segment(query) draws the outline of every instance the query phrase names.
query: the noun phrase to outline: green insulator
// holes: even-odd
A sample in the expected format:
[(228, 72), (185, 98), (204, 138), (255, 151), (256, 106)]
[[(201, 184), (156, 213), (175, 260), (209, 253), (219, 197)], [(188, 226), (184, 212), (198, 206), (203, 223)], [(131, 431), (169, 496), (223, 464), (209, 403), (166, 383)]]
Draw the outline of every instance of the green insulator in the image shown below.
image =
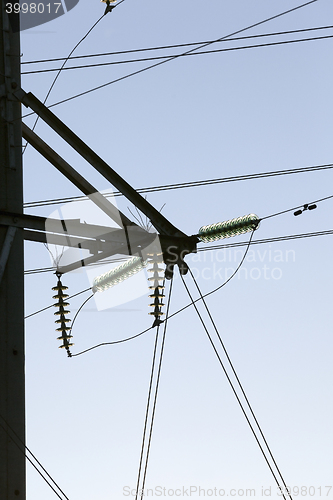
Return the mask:
[(131, 259), (109, 271), (100, 276), (96, 277), (94, 280), (92, 289), (93, 293), (104, 291), (132, 276), (140, 271), (146, 267), (148, 261), (144, 261), (141, 257), (132, 257)]
[(201, 241), (206, 243), (215, 241), (221, 239), (239, 235), (244, 233), (249, 232), (255, 229), (259, 226), (259, 217), (254, 214), (250, 214), (245, 216), (240, 217), (223, 222), (218, 223), (201, 227), (199, 230), (198, 236)]

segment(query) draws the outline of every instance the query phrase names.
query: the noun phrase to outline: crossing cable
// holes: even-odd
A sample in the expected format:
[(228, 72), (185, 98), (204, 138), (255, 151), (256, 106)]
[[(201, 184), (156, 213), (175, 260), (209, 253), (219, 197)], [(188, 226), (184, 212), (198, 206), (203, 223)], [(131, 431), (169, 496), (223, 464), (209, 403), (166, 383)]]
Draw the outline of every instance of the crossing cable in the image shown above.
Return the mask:
[[(242, 265), (245, 259), (252, 241), (254, 230), (251, 234), (250, 238), (243, 256), (238, 266), (234, 272), (224, 283), (212, 291), (204, 295), (205, 297), (213, 293), (227, 284), (235, 275), (238, 271)], [(103, 345), (108, 345), (117, 343), (121, 343), (132, 339), (137, 337), (145, 333), (151, 329), (150, 327), (142, 332), (132, 337), (123, 340), (106, 343), (102, 343), (95, 346), (73, 356), (73, 357)], [(26, 319), (55, 306), (52, 304), (31, 314), (23, 318)], [(69, 297), (68, 298), (69, 301), (72, 298), (93, 289), (90, 287)], [(188, 305), (176, 312), (168, 317), (171, 317), (177, 314), (191, 305), (192, 304), (188, 304)], [(163, 319), (165, 320), (161, 320), (162, 324), (167, 318)]]
[[(93, 25), (74, 47), (70, 52), (66, 59), (64, 61), (62, 65), (59, 69), (49, 89), (43, 102), (43, 104), (45, 104), (51, 92), (54, 87), (57, 80), (60, 75), (60, 74), (70, 57), (76, 49), (85, 39), (95, 27), (102, 19), (104, 17), (104, 13)], [(34, 131), (39, 119), (39, 115), (38, 114), (32, 128), (32, 131)], [(25, 152), (29, 143), (27, 142), (24, 147), (22, 154), (22, 156)]]
[(152, 364), (150, 380), (149, 386), (148, 397), (147, 401), (145, 418), (141, 449), (139, 465), (137, 481), (136, 489), (136, 493), (135, 500), (137, 500), (137, 495), (138, 495), (140, 479), (141, 475), (142, 463), (143, 457), (146, 438), (146, 434), (148, 421), (149, 410), (151, 399), (151, 394), (154, 374), (155, 368), (156, 353), (158, 341), (160, 325), (158, 325), (157, 328), (154, 347)]
[[(101, 57), (126, 54), (132, 53), (152, 51), (186, 47), (207, 43), (207, 41), (199, 41), (201, 42), (196, 42), (152, 47), (119, 51), (100, 53), (69, 57), (67, 60)], [(278, 32), (260, 34), (229, 38), (226, 42), (233, 41), (241, 41), (249, 39), (277, 36), (283, 35), (300, 33), (313, 31), (333, 29), (333, 25), (326, 26), (309, 28), (308, 28)], [(62, 61), (67, 58), (53, 58), (49, 59), (30, 61), (22, 61), (21, 65), (46, 63)]]
[(143, 499), (147, 471), (151, 442), (155, 414), (157, 397), (158, 393), (160, 378), (161, 369), (164, 350), (166, 333), (168, 319), (168, 315), (170, 306), (173, 281), (173, 277), (170, 283), (169, 294), (166, 313), (166, 318), (164, 321), (164, 326), (162, 342), (157, 376), (152, 414), (147, 448), (145, 464), (143, 479), (141, 491), (141, 500)]
[[(274, 238), (261, 240), (256, 240), (252, 243), (265, 243), (269, 242), (284, 241), (291, 239), (297, 239), (311, 237), (316, 236), (329, 235), (333, 234), (331, 230), (326, 231), (301, 234), (297, 235), (292, 235)], [(261, 218), (260, 221), (275, 217), (295, 210), (303, 207), (305, 205), (298, 205), (298, 206), (274, 213), (270, 215)], [(231, 247), (238, 246), (243, 246), (245, 245), (244, 241), (239, 243), (237, 243), (226, 245), (218, 245), (210, 247), (207, 247), (207, 249), (199, 249), (198, 251), (212, 250)], [(53, 307), (53, 304), (28, 315), (23, 319), (26, 319), (39, 313), (43, 311)], [(333, 195), (329, 195), (329, 196), (321, 198), (311, 202), (311, 203), (315, 204), (333, 198)], [(254, 232), (252, 232), (246, 251), (241, 261), (240, 265), (242, 265), (247, 253), (253, 237)], [(87, 291), (93, 289), (90, 287), (68, 298), (69, 299)], [(236, 271), (237, 273), (240, 266), (236, 267)], [(231, 278), (229, 278), (222, 286), (228, 282)], [(234, 273), (230, 276), (233, 277)]]
[[(248, 49), (259, 48), (283, 45), (311, 41), (315, 41), (333, 38), (333, 35), (324, 35), (326, 36), (311, 37), (293, 40), (287, 40), (251, 45), (232, 47), (219, 49), (215, 49), (192, 53), (190, 54), (185, 54), (181, 57), (190, 56), (197, 56), (225, 52), (235, 51)], [(155, 60), (168, 59), (174, 55), (158, 55), (160, 56), (155, 56), (143, 58), (131, 59), (88, 64), (63, 68), (63, 70), (71, 70), (86, 69), (100, 67), (133, 63), (146, 62)], [(34, 70), (22, 72), (21, 75), (26, 75), (46, 73), (58, 71), (58, 68), (47, 68), (49, 69)]]
[[(37, 314), (53, 307), (54, 307), (54, 304), (52, 304), (48, 306), (35, 312), (28, 315), (24, 317), (24, 319), (28, 319), (28, 318), (33, 316)], [(77, 293), (69, 297), (68, 296), (68, 300), (77, 296), (90, 290), (92, 290), (92, 287), (90, 287)]]
[[(68, 56), (65, 59), (62, 65), (59, 69), (49, 89), (43, 102), (43, 104), (45, 104), (61, 72), (64, 68), (65, 65), (71, 56), (77, 48), (87, 37), (98, 24), (102, 19), (105, 15), (105, 12), (93, 25), (79, 41), (70, 52)], [(36, 119), (32, 128), (32, 131), (34, 131), (39, 119), (39, 115), (37, 115)], [(29, 143), (27, 142), (24, 147), (22, 154), (23, 155)], [(114, 8), (122, 3), (125, 0), (121, 0), (118, 4), (113, 7)]]
[[(194, 187), (199, 187), (209, 185), (249, 180), (262, 178), (279, 176), (325, 170), (329, 170), (333, 168), (333, 163), (317, 165), (290, 169), (262, 172), (257, 173), (210, 179), (181, 183), (168, 184), (164, 185), (141, 188), (135, 189), (139, 194), (148, 193)], [(64, 203), (72, 201), (85, 201), (90, 199), (85, 196), (76, 196), (74, 197), (70, 197), (36, 201), (37, 202), (28, 202), (24, 203), (24, 208), (33, 208), (37, 207)], [(110, 197), (123, 196), (122, 192), (116, 191), (103, 194), (106, 197)]]
[[(281, 236), (277, 237), (267, 238), (255, 240), (252, 240), (252, 245), (258, 244), (262, 244), (279, 242), (292, 240), (297, 239), (301, 239), (320, 236), (333, 235), (333, 230), (325, 230), (327, 231), (322, 231)], [(241, 247), (246, 246), (249, 242), (243, 241), (231, 243), (216, 245), (198, 248), (197, 253), (216, 250), (232, 248)], [(27, 270), (23, 273), (26, 275), (33, 275), (39, 273), (50, 272), (54, 272), (55, 268), (54, 267), (50, 268), (43, 268)], [(117, 261), (125, 261), (126, 258), (122, 259), (117, 259)], [(105, 261), (105, 263), (112, 263), (115, 261)], [(99, 264), (91, 263), (90, 266), (98, 265)]]
[[(239, 30), (235, 31), (216, 40), (207, 42), (195, 48), (189, 50), (183, 53), (172, 56), (168, 59), (159, 62), (123, 76), (111, 81), (93, 88), (70, 97), (57, 102), (47, 107), (50, 108), (69, 101), (105, 87), (117, 82), (122, 81), (128, 78), (146, 71), (159, 66), (166, 63), (193, 52), (201, 49), (213, 44), (224, 40), (270, 21), (278, 18), (314, 3), (319, 0), (311, 0), (296, 7), (292, 8), (258, 22), (257, 22)], [(34, 112), (24, 115), (22, 118), (29, 116), (34, 114)]]
[[(313, 232), (309, 233), (297, 234), (286, 236), (282, 236), (273, 238), (269, 238), (257, 240), (252, 240), (252, 245), (259, 244), (263, 244), (275, 242), (290, 241), (288, 240), (299, 239), (321, 236), (329, 235), (333, 235), (333, 230), (326, 230), (328, 231)], [(231, 248), (246, 246), (249, 243), (242, 241), (228, 244), (224, 244), (200, 248), (196, 251), (199, 253), (204, 251), (217, 250)]]
[[(73, 319), (70, 327), (70, 331), (68, 332), (71, 336), (73, 328), (73, 327), (77, 317), (80, 312), (87, 302), (93, 297), (94, 297), (94, 294), (92, 294), (86, 299), (84, 301), (79, 308), (76, 313)], [(70, 348), (67, 346), (66, 350), (69, 357), (72, 357), (72, 354)]]
[[(22, 453), (23, 453), (26, 459), (27, 459), (48, 485), (61, 500), (65, 499), (70, 500), (69, 499), (59, 486), (43, 466), (36, 457), (26, 445), (14, 430), (8, 423), (0, 413), (0, 417), (6, 425), (4, 426), (0, 421), (0, 427), (5, 431), (8, 436)], [(30, 454), (44, 472), (49, 478), (55, 486), (60, 491), (63, 496), (60, 495), (31, 459), (17, 442), (16, 439), (21, 443), (21, 444)], [(16, 438), (15, 440), (13, 437), (8, 431), (7, 427), (9, 428)]]
[[(192, 303), (202, 324), (217, 357), (226, 377), (233, 392), (240, 407), (251, 430), (266, 462), (280, 491), (282, 491), (282, 489), (270, 462), (269, 461), (256, 433), (254, 428), (250, 421), (245, 409), (230, 378), (226, 369), (213, 341), (205, 323), (201, 315), (189, 290), (182, 275), (181, 274), (181, 278)], [(284, 493), (282, 493), (283, 498), (286, 500)], [(293, 499), (288, 492), (288, 494), (291, 500)], [(282, 479), (284, 486), (285, 484), (283, 477)], [(203, 299), (202, 295), (200, 298)]]
[[(112, 345), (129, 341), (141, 336), (151, 330), (153, 329), (150, 327), (145, 330), (133, 336), (123, 339), (115, 341), (108, 342), (104, 342), (93, 346), (78, 353), (72, 355), (72, 357), (78, 356), (86, 353), (99, 347), (108, 345)], [(235, 271), (233, 273), (226, 281), (213, 290), (203, 295), (204, 298), (209, 295), (214, 293), (226, 285), (237, 273), (241, 267), (245, 259), (247, 254), (250, 247), (254, 232), (252, 232), (249, 240), (247, 244), (247, 247), (241, 260)], [(178, 314), (189, 307), (192, 306), (192, 302), (185, 306), (168, 316), (168, 311), (165, 319), (160, 321), (161, 323), (165, 322), (174, 316)], [(197, 298), (194, 302), (201, 300), (201, 298)]]
[(282, 481), (286, 491), (291, 499), (288, 489), (281, 472), (275, 460), (261, 427), (254, 412), (239, 378), (232, 362), (217, 327), (215, 322), (200, 289), (196, 280), (190, 268), (189, 267), (189, 271), (192, 278), (209, 317), (216, 333), (225, 355), (231, 368), (240, 389), (243, 395), (248, 407), (255, 422), (262, 438), (265, 444), (271, 458)]

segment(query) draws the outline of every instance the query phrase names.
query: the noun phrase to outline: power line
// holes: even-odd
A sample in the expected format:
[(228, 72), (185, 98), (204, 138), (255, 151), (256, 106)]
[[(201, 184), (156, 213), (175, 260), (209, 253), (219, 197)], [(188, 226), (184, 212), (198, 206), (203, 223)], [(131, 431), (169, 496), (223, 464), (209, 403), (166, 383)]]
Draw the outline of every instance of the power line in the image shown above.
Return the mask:
[[(48, 272), (53, 272), (54, 274), (56, 270), (56, 266), (52, 266), (54, 267), (49, 267), (41, 268), (31, 269), (24, 271), (25, 276), (26, 275), (30, 275)], [(102, 264), (113, 264), (118, 262), (122, 262), (127, 259), (124, 256), (123, 258), (111, 259), (107, 259), (103, 260)], [(87, 264), (88, 265), (84, 267), (92, 267), (101, 265), (101, 264), (100, 260), (96, 262)]]
[[(74, 47), (70, 52), (68, 56), (64, 61), (62, 65), (58, 71), (49, 89), (43, 102), (43, 104), (45, 104), (51, 92), (54, 87), (57, 80), (60, 75), (60, 74), (69, 58), (73, 53), (76, 49), (84, 40), (101, 20), (104, 16), (104, 13), (93, 25), (87, 32)], [(39, 118), (39, 116), (37, 116), (32, 128), (32, 131), (34, 131), (38, 122)], [(29, 143), (27, 142), (23, 150), (22, 154), (24, 154), (26, 150)]]
[(153, 379), (155, 368), (156, 353), (157, 349), (159, 332), (160, 325), (158, 325), (156, 333), (154, 348), (150, 380), (148, 394), (146, 409), (144, 426), (143, 433), (141, 449), (140, 456), (138, 474), (137, 478), (136, 493), (135, 499), (137, 499), (141, 474), (143, 457), (146, 438), (147, 425), (148, 423), (149, 410), (151, 399), (151, 394), (153, 382)]
[[(108, 345), (112, 345), (129, 341), (140, 336), (153, 329), (150, 327), (145, 330), (133, 336), (123, 339), (115, 341), (109, 342), (104, 342), (93, 346), (78, 353), (72, 355), (72, 357), (78, 356), (86, 353), (99, 347)], [(238, 272), (245, 260), (247, 254), (250, 247), (254, 232), (253, 231), (247, 244), (247, 247), (241, 260), (235, 271), (233, 273), (227, 280), (217, 287), (211, 291), (202, 296), (205, 297), (214, 293), (225, 286)], [(162, 323), (167, 320), (175, 316), (192, 305), (192, 302), (191, 302), (170, 315), (167, 314), (166, 319), (161, 321)], [(194, 302), (198, 302), (202, 298), (197, 298)]]
[[(279, 242), (297, 239), (301, 239), (320, 236), (333, 235), (333, 230), (322, 231), (305, 233), (295, 234), (269, 238), (254, 240), (252, 241), (252, 245), (258, 244), (262, 244)], [(246, 246), (249, 243), (242, 241), (238, 242), (216, 245), (202, 247), (197, 249), (197, 253), (201, 252), (240, 247)], [(56, 268), (41, 268), (39, 269), (34, 269), (25, 271), (25, 275), (27, 275), (54, 271)], [(124, 257), (123, 259), (117, 259), (117, 261), (123, 261), (128, 260)], [(115, 262), (114, 260), (109, 262)], [(90, 289), (84, 290), (86, 291)]]
[[(70, 97), (57, 102), (47, 107), (50, 108), (69, 101), (100, 89), (131, 77), (176, 59), (180, 57), (201, 49), (213, 44), (241, 33), (270, 21), (278, 18), (288, 14), (318, 1), (319, 0), (311, 0), (291, 9), (287, 10), (275, 15), (253, 24), (224, 36), (211, 42), (207, 42), (195, 48), (189, 50), (183, 53), (175, 55), (169, 58), (146, 67), (113, 80)], [(23, 116), (23, 118), (31, 115), (35, 113), (30, 113)]]
[[(35, 312), (24, 317), (24, 319), (27, 319), (46, 310), (51, 308), (54, 307), (54, 304), (52, 304)], [(89, 288), (88, 288), (77, 293), (67, 298), (66, 299), (66, 300), (70, 300), (70, 299), (75, 297), (92, 289), (90, 286)]]
[(160, 378), (162, 362), (164, 350), (166, 333), (169, 312), (171, 300), (172, 287), (173, 283), (173, 279), (171, 279), (169, 293), (167, 308), (166, 313), (166, 318), (164, 322), (164, 327), (160, 354), (158, 370), (155, 390), (151, 421), (147, 449), (146, 455), (144, 472), (141, 491), (141, 500), (143, 499), (147, 470), (148, 465), (151, 442), (155, 415), (156, 407)]
[[(204, 51), (188, 54), (183, 54), (181, 57), (206, 55), (209, 54), (243, 50), (248, 49), (259, 48), (283, 45), (303, 42), (323, 40), (333, 38), (333, 35), (325, 35), (327, 36), (305, 38), (294, 40), (288, 40), (259, 44), (218, 49)], [(86, 69), (100, 67), (133, 63), (146, 62), (156, 60), (170, 59), (174, 55), (162, 55), (150, 57), (133, 59), (117, 61), (113, 61), (100, 63), (87, 64), (78, 66), (73, 66), (62, 69), (64, 70), (71, 70)], [(45, 73), (58, 71), (58, 68), (51, 68), (47, 69), (26, 71), (20, 74), (24, 75)]]
[[(270, 177), (317, 171), (324, 170), (328, 170), (333, 168), (333, 164), (322, 164), (324, 165), (319, 165), (289, 169), (256, 173), (251, 174), (219, 178), (181, 183), (169, 184), (136, 189), (137, 192), (146, 194), (161, 191), (180, 189), (225, 183), (242, 181)], [(76, 196), (74, 197), (69, 197), (45, 200), (41, 200), (33, 202), (28, 202), (24, 204), (24, 208), (31, 208), (65, 203), (73, 201), (85, 201), (90, 199), (86, 196)], [(104, 193), (105, 197), (111, 197), (123, 196), (122, 192), (116, 191), (114, 193)]]
[[(257, 244), (262, 244), (269, 243), (278, 242), (296, 239), (300, 239), (312, 237), (322, 236), (329, 235), (333, 235), (333, 230), (329, 230), (325, 231), (315, 232), (283, 236), (273, 238), (269, 238), (257, 240), (252, 240), (252, 245)], [(222, 249), (238, 247), (246, 246), (248, 242), (235, 242), (235, 243), (216, 245), (207, 247), (199, 248), (197, 251), (199, 252)]]
[[(201, 322), (216, 355), (225, 375), (232, 390), (240, 407), (251, 430), (259, 447), (262, 454), (268, 466), (279, 489), (282, 491), (282, 489), (280, 486), (279, 481), (267, 456), (253, 426), (250, 421), (249, 417), (242, 403), (234, 385), (229, 375), (219, 354), (211, 336), (205, 323), (198, 309), (187, 285), (182, 275), (181, 277), (184, 286), (194, 307)], [(200, 297), (203, 301), (203, 297), (200, 291)], [(282, 493), (283, 498), (286, 500), (284, 493)], [(280, 473), (284, 486), (285, 483)], [(290, 493), (288, 493), (290, 498), (291, 498)], [(273, 460), (275, 464), (275, 460), (273, 459)]]
[(271, 458), (281, 479), (286, 491), (288, 492), (288, 496), (291, 498), (290, 494), (288, 491), (287, 486), (273, 455), (264, 434), (255, 414), (249, 401), (242, 384), (241, 383), (233, 364), (222, 339), (215, 322), (212, 316), (204, 297), (203, 296), (198, 284), (190, 268), (189, 269), (190, 274), (194, 282), (211, 322), (216, 333), (222, 348), (230, 366), (235, 377), (238, 385), (254, 420)]
[[(262, 220), (266, 220), (265, 219), (271, 218), (287, 213), (303, 207), (305, 205), (299, 205), (299, 206), (285, 210), (271, 214), (260, 219)], [(332, 199), (333, 197), (333, 195), (332, 195), (316, 200), (312, 201), (311, 204), (315, 204), (325, 200)]]
[[(67, 500), (69, 499), (52, 477), (22, 440), (14, 430), (7, 422), (1, 414), (0, 416), (5, 424), (5, 426), (0, 423), (0, 427), (2, 428), (17, 447), (24, 455), (31, 464), (48, 485), (58, 497), (61, 500), (64, 498)], [(24, 448), (30, 454), (39, 466), (48, 477), (56, 488), (58, 489), (58, 491), (54, 488), (47, 478), (43, 474), (30, 457), (25, 453)], [(20, 442), (24, 449), (21, 448), (16, 439)], [(9, 428), (13, 435), (11, 435), (8, 431)], [(12, 438), (14, 434), (15, 438)], [(59, 491), (61, 494), (60, 496)]]
[[(43, 102), (43, 104), (45, 104), (51, 92), (54, 87), (57, 80), (60, 75), (61, 71), (63, 70), (65, 65), (71, 56), (77, 48), (87, 37), (98, 24), (102, 19), (105, 15), (106, 11), (92, 26), (73, 48), (65, 59), (62, 65), (57, 71), (58, 71), (49, 89)], [(32, 131), (34, 131), (39, 119), (39, 114), (36, 118), (36, 119), (32, 128)], [(29, 143), (27, 142), (22, 152), (23, 155)], [(112, 8), (114, 8), (122, 3), (125, 0), (121, 0), (117, 5)]]
[[(32, 61), (22, 61), (21, 65), (46, 63), (62, 61), (66, 59), (69, 60), (99, 57), (114, 55), (118, 55), (141, 52), (161, 50), (185, 47), (204, 44), (210, 42), (214, 42), (214, 40), (206, 41), (169, 45), (127, 50), (84, 55), (78, 56), (72, 56), (68, 58), (56, 58)], [(333, 28), (333, 25), (326, 26), (309, 28), (302, 29), (268, 33), (238, 37), (234, 37), (215, 43), (237, 41), (266, 37), (279, 36), (281, 35), (292, 34), (321, 30), (325, 30)]]
[(144, 334), (153, 329), (154, 328), (150, 327), (145, 330), (133, 336), (123, 339), (115, 341), (109, 342), (104, 342), (93, 346), (78, 353), (74, 354), (72, 354), (72, 357), (75, 357), (81, 355), (97, 348), (100, 347), (108, 345), (113, 345), (126, 342), (134, 339)]
[[(262, 243), (266, 243), (270, 242), (283, 241), (291, 239), (296, 239), (312, 237), (319, 236), (329, 235), (333, 234), (333, 230), (327, 230), (318, 232), (306, 233), (295, 235), (282, 236), (273, 238), (269, 238), (260, 240), (256, 240), (253, 242), (258, 244)], [(304, 206), (305, 205), (298, 205), (298, 206), (269, 215), (261, 218), (260, 221), (264, 220), (284, 214), (295, 210)], [(245, 245), (244, 241), (239, 243), (230, 244), (222, 245), (216, 245), (209, 247), (207, 247), (207, 250), (213, 250), (231, 247), (239, 246), (243, 246)], [(333, 198), (333, 195), (332, 195), (316, 200), (312, 201), (311, 203), (318, 203)], [(50, 308), (54, 305), (53, 304), (40, 310), (25, 317), (24, 320), (32, 316)], [(87, 291), (93, 289), (90, 287), (68, 298), (69, 299)], [(36, 273), (38, 270), (29, 270), (30, 274)], [(206, 249), (200, 249), (197, 251), (205, 251)], [(252, 233), (250, 241), (252, 241), (253, 231)], [(245, 254), (245, 256), (248, 250), (248, 246)], [(40, 270), (40, 272), (44, 272), (44, 270)], [(238, 267), (236, 271), (238, 271)]]

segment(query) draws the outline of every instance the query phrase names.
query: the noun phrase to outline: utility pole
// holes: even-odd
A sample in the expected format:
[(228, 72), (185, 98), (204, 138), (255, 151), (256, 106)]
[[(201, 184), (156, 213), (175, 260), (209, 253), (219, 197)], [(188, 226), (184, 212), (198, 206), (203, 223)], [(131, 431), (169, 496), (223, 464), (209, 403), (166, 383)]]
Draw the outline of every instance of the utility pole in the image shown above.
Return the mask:
[[(24, 361), (24, 273), (23, 250), (23, 228), (0, 225), (0, 496), (1, 500), (26, 500), (25, 461), (25, 384)], [(2, 1), (0, 11), (0, 211), (23, 214), (22, 151), (21, 114), (21, 106), (11, 93), (20, 87), (20, 41), (19, 16), (7, 13), (9, 1)]]

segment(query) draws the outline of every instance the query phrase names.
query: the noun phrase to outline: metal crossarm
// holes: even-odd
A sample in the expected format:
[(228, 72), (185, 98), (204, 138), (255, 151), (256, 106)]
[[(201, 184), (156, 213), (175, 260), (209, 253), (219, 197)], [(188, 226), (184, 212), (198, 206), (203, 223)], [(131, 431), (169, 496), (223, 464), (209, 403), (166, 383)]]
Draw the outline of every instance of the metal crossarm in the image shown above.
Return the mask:
[(153, 225), (160, 234), (169, 236), (186, 237), (186, 235), (174, 226), (157, 210), (131, 186), (103, 160), (40, 101), (31, 93), (26, 93), (21, 89), (14, 93), (15, 97), (27, 107), (29, 107), (69, 144), (130, 201), (144, 214), (148, 217)]

